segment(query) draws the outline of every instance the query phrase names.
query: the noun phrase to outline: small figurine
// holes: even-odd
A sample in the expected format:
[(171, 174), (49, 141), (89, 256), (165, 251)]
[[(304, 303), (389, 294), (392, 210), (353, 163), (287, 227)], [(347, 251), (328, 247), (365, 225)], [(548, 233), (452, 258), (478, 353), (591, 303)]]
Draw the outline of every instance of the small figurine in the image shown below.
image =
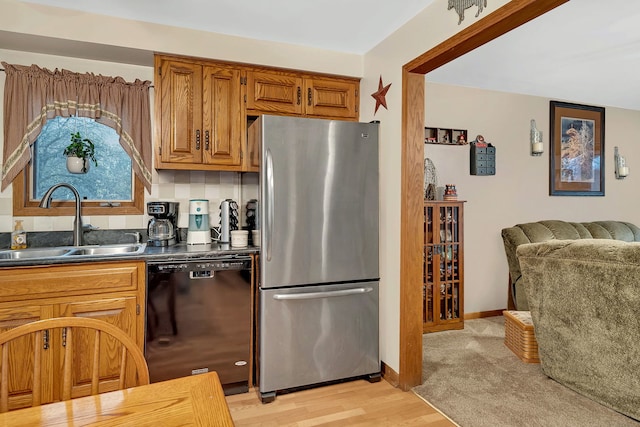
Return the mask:
[(478, 147), (487, 147), (487, 145), (483, 136), (481, 135), (477, 135), (476, 140), (472, 142), (474, 144)]

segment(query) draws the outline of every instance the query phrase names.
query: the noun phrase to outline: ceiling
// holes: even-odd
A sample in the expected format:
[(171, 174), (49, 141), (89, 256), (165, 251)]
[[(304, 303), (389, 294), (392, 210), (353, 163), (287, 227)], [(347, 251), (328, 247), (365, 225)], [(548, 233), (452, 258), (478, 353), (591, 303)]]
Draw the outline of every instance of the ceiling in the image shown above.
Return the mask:
[(128, 19), (200, 30), (269, 41), (291, 43), (350, 53), (363, 54), (383, 40), (435, 0), (370, 1), (366, 0), (155, 0), (22, 0), (26, 2), (60, 7)]
[(584, 104), (640, 110), (640, 3), (627, 0), (572, 0), (536, 19), (428, 74), (427, 81), (515, 93), (525, 94)]
[[(634, 77), (640, 68), (640, 5), (630, 0), (572, 0), (540, 17), (428, 74), (427, 81), (538, 96), (580, 103), (640, 110), (640, 78)], [(22, 0), (31, 2), (119, 17), (270, 41), (291, 43), (363, 55), (435, 0), (378, 1), (374, 6), (370, 0), (180, 0), (109, 0)], [(466, 20), (474, 20), (474, 5), (466, 14)]]

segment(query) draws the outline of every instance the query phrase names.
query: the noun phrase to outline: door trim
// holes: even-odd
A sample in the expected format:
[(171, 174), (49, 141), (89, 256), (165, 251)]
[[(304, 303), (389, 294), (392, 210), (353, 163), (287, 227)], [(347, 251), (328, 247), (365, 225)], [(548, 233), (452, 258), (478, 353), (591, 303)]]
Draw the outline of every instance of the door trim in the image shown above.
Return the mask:
[(422, 383), (422, 288), (415, 285), (422, 283), (422, 247), (420, 238), (423, 234), (421, 206), (423, 206), (423, 188), (424, 128), (425, 74), (549, 11), (570, 0), (513, 0), (403, 66), (402, 116), (401, 233), (401, 251), (400, 276), (399, 387), (405, 391)]

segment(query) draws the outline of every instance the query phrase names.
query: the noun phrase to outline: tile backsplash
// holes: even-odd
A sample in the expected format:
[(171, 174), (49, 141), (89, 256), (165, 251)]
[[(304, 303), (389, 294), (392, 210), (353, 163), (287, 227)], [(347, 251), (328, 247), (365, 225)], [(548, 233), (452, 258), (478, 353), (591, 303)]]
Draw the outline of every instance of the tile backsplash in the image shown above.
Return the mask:
[[(175, 201), (180, 203), (178, 223), (178, 227), (188, 227), (188, 211), (190, 199), (208, 199), (211, 226), (217, 226), (219, 222), (220, 203), (225, 199), (229, 198), (235, 200), (240, 208), (240, 224), (245, 226), (245, 205), (248, 200), (258, 198), (258, 173), (219, 172), (215, 171), (183, 171), (161, 170), (153, 172), (153, 182), (150, 195), (145, 190), (145, 199), (144, 203), (145, 215), (110, 215), (91, 216), (83, 215), (83, 222), (104, 230), (119, 229), (146, 229), (149, 217), (146, 213), (146, 203), (150, 201)], [(0, 193), (0, 232), (9, 232), (13, 229), (14, 219), (23, 219), (23, 225), (26, 231), (58, 231), (71, 230), (73, 226), (73, 216), (12, 217), (12, 189), (10, 185), (6, 191)]]

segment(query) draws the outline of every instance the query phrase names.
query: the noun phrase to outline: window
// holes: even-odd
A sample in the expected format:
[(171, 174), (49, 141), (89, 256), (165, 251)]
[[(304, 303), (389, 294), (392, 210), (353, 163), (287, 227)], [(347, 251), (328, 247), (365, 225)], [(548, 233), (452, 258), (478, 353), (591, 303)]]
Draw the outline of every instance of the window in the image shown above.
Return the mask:
[[(57, 117), (47, 121), (33, 146), (32, 164), (23, 171), (14, 184), (14, 215), (32, 216), (47, 215), (73, 215), (74, 198), (72, 193), (63, 187), (54, 193), (53, 209), (46, 210), (38, 208), (39, 201), (47, 190), (53, 185), (62, 182), (69, 183), (76, 188), (83, 199), (83, 215), (142, 214), (143, 192), (142, 185), (132, 172), (131, 159), (121, 146), (117, 133), (111, 128), (89, 118), (73, 117)], [(64, 149), (70, 142), (70, 134), (80, 132), (83, 138), (89, 138), (96, 145), (96, 158), (98, 166), (92, 164), (86, 174), (72, 174), (66, 170), (66, 158), (63, 153)]]
[[(119, 137), (113, 129), (88, 118), (70, 117), (57, 117), (47, 121), (34, 145), (32, 175), (33, 188), (31, 189), (32, 199), (39, 200), (52, 185), (63, 182), (73, 185), (84, 200), (106, 202), (120, 202), (132, 200), (133, 177), (130, 158), (119, 143)], [(89, 138), (96, 146), (96, 158), (98, 166), (91, 164), (87, 174), (73, 174), (67, 171), (64, 149), (70, 143), (70, 134), (79, 131), (83, 138)], [(55, 199), (73, 200), (73, 195), (70, 191), (61, 189), (54, 194)]]
[[(49, 177), (49, 173), (59, 172), (58, 166), (51, 168), (48, 161), (52, 154), (45, 149), (34, 161), (34, 145), (48, 118), (74, 116), (92, 118), (115, 130), (132, 161), (132, 166), (123, 165), (117, 162), (105, 168), (108, 180), (102, 181), (96, 176), (89, 179), (89, 186), (93, 185), (92, 202), (88, 196), (83, 205), (84, 215), (107, 215), (116, 214), (143, 215), (144, 187), (151, 191), (152, 144), (149, 99), (150, 81), (125, 82), (123, 78), (60, 70), (51, 71), (34, 65), (26, 66), (2, 62), (6, 76), (4, 96), (4, 117), (9, 126), (5, 126), (4, 151), (10, 158), (2, 172), (1, 184), (4, 188), (12, 181), (13, 187), (14, 216), (68, 215), (73, 213), (73, 203), (69, 201), (57, 201), (52, 209), (46, 211), (39, 208), (35, 194), (42, 192), (49, 179), (62, 179), (62, 176)], [(119, 176), (118, 167), (134, 170), (136, 175), (133, 179), (131, 197), (120, 202), (113, 202), (107, 199), (123, 197), (101, 192), (107, 189), (111, 192), (114, 182), (119, 182), (117, 190), (122, 190), (120, 179), (130, 180), (130, 172)], [(70, 135), (65, 135), (64, 142), (69, 141)], [(109, 159), (103, 157), (103, 163), (107, 164)]]

